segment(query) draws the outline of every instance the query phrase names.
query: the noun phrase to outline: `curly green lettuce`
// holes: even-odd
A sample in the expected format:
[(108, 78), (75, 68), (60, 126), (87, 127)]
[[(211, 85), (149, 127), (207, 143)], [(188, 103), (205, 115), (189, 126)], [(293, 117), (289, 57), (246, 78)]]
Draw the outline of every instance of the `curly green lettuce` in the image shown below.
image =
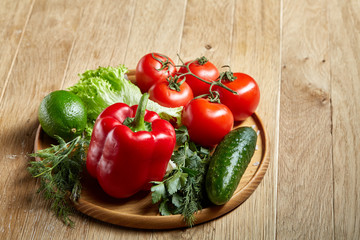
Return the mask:
[[(80, 79), (78, 83), (67, 89), (70, 91), (80, 97), (84, 103), (87, 109), (88, 123), (86, 130), (88, 134), (91, 134), (94, 122), (99, 114), (107, 107), (118, 102), (123, 102), (130, 106), (138, 104), (142, 94), (138, 87), (127, 79), (125, 77), (128, 70), (123, 64), (118, 67), (100, 67), (95, 70), (89, 70), (80, 75)], [(147, 105), (147, 109), (158, 113), (162, 119), (176, 121), (179, 125), (181, 122), (181, 117), (182, 107), (170, 108), (164, 107), (153, 101), (149, 100)]]

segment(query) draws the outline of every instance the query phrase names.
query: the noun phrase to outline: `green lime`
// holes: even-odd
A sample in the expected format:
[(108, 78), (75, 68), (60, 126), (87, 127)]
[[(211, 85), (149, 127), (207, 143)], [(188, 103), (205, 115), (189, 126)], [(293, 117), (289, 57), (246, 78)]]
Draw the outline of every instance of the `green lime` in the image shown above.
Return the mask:
[(43, 99), (40, 105), (38, 115), (39, 120), (43, 130), (50, 136), (53, 137), (57, 135), (67, 141), (72, 139), (76, 136), (80, 135), (84, 130), (86, 126), (87, 120), (87, 114), (85, 106), (81, 99), (76, 95), (70, 92), (63, 90), (59, 90), (50, 93)]

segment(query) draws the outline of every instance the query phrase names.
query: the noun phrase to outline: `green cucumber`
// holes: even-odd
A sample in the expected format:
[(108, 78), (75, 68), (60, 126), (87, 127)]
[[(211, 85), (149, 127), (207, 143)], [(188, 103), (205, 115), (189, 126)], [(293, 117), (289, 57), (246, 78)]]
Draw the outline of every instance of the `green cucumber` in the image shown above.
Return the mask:
[(222, 205), (229, 201), (237, 187), (241, 178), (250, 162), (256, 148), (257, 134), (252, 127), (241, 127), (230, 131), (217, 146), (210, 160), (209, 168), (206, 177), (206, 190), (209, 200), (216, 205)]

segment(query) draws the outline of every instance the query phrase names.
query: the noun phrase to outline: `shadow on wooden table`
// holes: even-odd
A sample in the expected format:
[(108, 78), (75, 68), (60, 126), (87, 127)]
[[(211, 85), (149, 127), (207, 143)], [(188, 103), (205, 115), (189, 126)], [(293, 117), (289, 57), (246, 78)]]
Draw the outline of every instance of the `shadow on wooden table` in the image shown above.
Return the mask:
[(35, 118), (29, 119), (19, 123), (14, 127), (4, 128), (0, 137), (0, 142), (4, 148), (3, 153), (4, 154), (0, 160), (2, 175), (7, 175), (5, 185), (1, 187), (9, 193), (3, 196), (5, 196), (4, 202), (10, 207), (17, 207), (26, 211), (33, 207), (34, 194), (36, 193), (36, 180), (32, 178), (27, 169), (29, 162), (33, 159), (28, 155), (33, 152), (33, 149), (36, 130), (39, 123)]

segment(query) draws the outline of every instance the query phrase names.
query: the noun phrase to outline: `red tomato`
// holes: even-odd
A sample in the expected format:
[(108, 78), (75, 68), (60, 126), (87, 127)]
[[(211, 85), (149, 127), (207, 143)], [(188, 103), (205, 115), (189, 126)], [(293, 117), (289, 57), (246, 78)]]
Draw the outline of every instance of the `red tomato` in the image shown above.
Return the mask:
[(184, 106), (190, 101), (193, 99), (193, 93), (191, 89), (187, 83), (183, 82), (179, 87), (180, 92), (175, 90), (171, 89), (170, 90), (169, 83), (166, 81), (162, 81), (153, 85), (149, 90), (149, 99), (150, 99), (158, 103), (163, 106), (168, 107), (177, 107)]
[(201, 98), (195, 99), (188, 103), (183, 110), (182, 122), (187, 128), (189, 133), (190, 139), (196, 143), (206, 147), (210, 147), (214, 146), (220, 142), (226, 134), (230, 132), (233, 127), (233, 122), (234, 120), (231, 112), (229, 108), (222, 104), (217, 103), (213, 103), (206, 99)]
[(238, 96), (225, 89), (219, 86), (214, 86), (212, 90), (218, 91), (220, 95), (220, 102), (228, 107), (232, 111), (235, 121), (243, 121), (254, 113), (259, 103), (260, 97), (260, 91), (258, 85), (254, 79), (250, 76), (246, 74), (242, 73), (234, 73), (233, 75), (238, 78), (233, 81), (223, 80), (222, 81), (223, 84), (238, 93)]
[[(190, 62), (185, 63), (185, 65), (189, 64), (190, 63), (189, 68), (190, 71), (195, 75), (209, 82), (212, 82), (216, 80), (219, 76), (219, 72), (215, 65), (208, 61), (207, 60), (207, 59), (203, 57), (191, 63)], [(194, 96), (198, 96), (200, 95), (209, 93), (209, 89), (210, 85), (189, 74), (189, 75), (184, 76), (186, 77), (186, 81), (193, 91)], [(178, 73), (183, 74), (188, 72), (187, 68), (185, 67), (181, 67), (178, 72)]]
[(142, 57), (138, 63), (135, 71), (136, 81), (137, 86), (139, 87), (142, 93), (147, 92), (149, 88), (157, 82), (161, 81), (165, 81), (168, 76), (173, 76), (176, 72), (175, 64), (171, 59), (163, 55), (156, 53), (149, 53)]

